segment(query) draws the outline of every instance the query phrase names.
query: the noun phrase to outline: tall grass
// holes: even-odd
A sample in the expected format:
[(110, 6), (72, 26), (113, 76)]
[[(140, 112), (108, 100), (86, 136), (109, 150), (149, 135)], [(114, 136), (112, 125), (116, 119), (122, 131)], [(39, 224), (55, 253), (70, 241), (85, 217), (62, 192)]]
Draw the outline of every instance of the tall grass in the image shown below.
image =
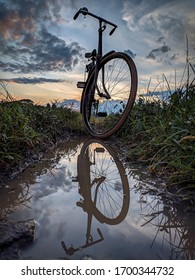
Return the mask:
[(0, 103), (0, 172), (1, 176), (15, 167), (23, 160), (33, 155), (33, 153), (38, 153), (45, 150), (50, 145), (54, 144), (58, 139), (64, 135), (70, 135), (71, 132), (82, 133), (82, 124), (80, 114), (69, 109), (61, 108), (51, 108), (42, 106), (34, 105), (31, 103), (25, 103), (14, 101), (11, 97), (11, 95), (6, 95), (3, 102)]
[(195, 187), (195, 86), (191, 85), (184, 90), (176, 90), (166, 101), (158, 100), (150, 101), (141, 97), (134, 107), (130, 116), (125, 124), (117, 134), (117, 139), (122, 142), (121, 145), (126, 145), (126, 157), (132, 160), (138, 161), (143, 163), (147, 163), (150, 173), (162, 175), (167, 179), (169, 185), (178, 184), (189, 184)]

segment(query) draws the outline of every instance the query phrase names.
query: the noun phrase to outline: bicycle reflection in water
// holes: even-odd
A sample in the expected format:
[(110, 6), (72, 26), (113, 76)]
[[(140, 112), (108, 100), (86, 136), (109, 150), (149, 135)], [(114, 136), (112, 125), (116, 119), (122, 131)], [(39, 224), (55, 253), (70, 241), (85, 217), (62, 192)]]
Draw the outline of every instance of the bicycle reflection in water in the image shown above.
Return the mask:
[(103, 142), (99, 140), (90, 140), (84, 144), (78, 157), (77, 164), (77, 168), (78, 176), (72, 180), (79, 182), (79, 194), (83, 197), (76, 204), (77, 206), (82, 208), (84, 212), (88, 213), (86, 236), (86, 240), (85, 244), (75, 248), (72, 245), (68, 248), (63, 240), (61, 243), (63, 248), (67, 255), (71, 255), (80, 250), (98, 243), (104, 240), (103, 234), (98, 227), (97, 230), (99, 236), (95, 241), (91, 234), (92, 218), (95, 217), (99, 222), (113, 225), (121, 223), (125, 218), (129, 209), (130, 197), (129, 185), (125, 170), (122, 164), (119, 160), (114, 150)]

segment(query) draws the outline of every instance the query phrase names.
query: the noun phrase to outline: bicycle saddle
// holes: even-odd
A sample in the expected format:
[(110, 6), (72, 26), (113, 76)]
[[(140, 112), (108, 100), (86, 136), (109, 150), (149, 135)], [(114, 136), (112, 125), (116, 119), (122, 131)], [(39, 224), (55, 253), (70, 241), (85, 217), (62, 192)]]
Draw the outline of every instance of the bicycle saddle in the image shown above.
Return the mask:
[(93, 50), (93, 51), (89, 53), (85, 53), (85, 58), (89, 58), (97, 56), (96, 55), (96, 49)]

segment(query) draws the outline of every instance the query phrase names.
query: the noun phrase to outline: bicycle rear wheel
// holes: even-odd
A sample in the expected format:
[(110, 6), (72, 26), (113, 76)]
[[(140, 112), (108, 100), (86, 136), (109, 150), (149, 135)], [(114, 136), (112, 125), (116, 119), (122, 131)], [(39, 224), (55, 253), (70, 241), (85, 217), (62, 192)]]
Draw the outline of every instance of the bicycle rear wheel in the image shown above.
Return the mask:
[(90, 75), (83, 93), (82, 111), (84, 124), (86, 131), (94, 137), (103, 138), (109, 137), (119, 129), (125, 121), (134, 104), (137, 90), (137, 74), (136, 67), (132, 59), (127, 54), (119, 52), (115, 52), (103, 58), (100, 63), (96, 85), (94, 86), (95, 69)]

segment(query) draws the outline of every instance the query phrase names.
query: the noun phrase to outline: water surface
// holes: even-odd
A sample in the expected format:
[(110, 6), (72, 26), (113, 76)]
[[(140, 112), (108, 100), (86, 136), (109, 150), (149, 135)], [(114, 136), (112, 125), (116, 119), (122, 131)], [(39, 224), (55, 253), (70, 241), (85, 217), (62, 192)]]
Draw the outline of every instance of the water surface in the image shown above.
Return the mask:
[(6, 188), (0, 190), (0, 217), (15, 221), (34, 219), (36, 223), (35, 241), (21, 251), (20, 258), (25, 259), (125, 259), (194, 259), (195, 253), (195, 233), (194, 216), (184, 211), (181, 206), (163, 194), (163, 181), (154, 181), (145, 173), (144, 169), (125, 164), (120, 159), (117, 152), (110, 145), (100, 141), (85, 139), (79, 141), (73, 140), (61, 144), (46, 154), (40, 163), (32, 165), (7, 184)]

